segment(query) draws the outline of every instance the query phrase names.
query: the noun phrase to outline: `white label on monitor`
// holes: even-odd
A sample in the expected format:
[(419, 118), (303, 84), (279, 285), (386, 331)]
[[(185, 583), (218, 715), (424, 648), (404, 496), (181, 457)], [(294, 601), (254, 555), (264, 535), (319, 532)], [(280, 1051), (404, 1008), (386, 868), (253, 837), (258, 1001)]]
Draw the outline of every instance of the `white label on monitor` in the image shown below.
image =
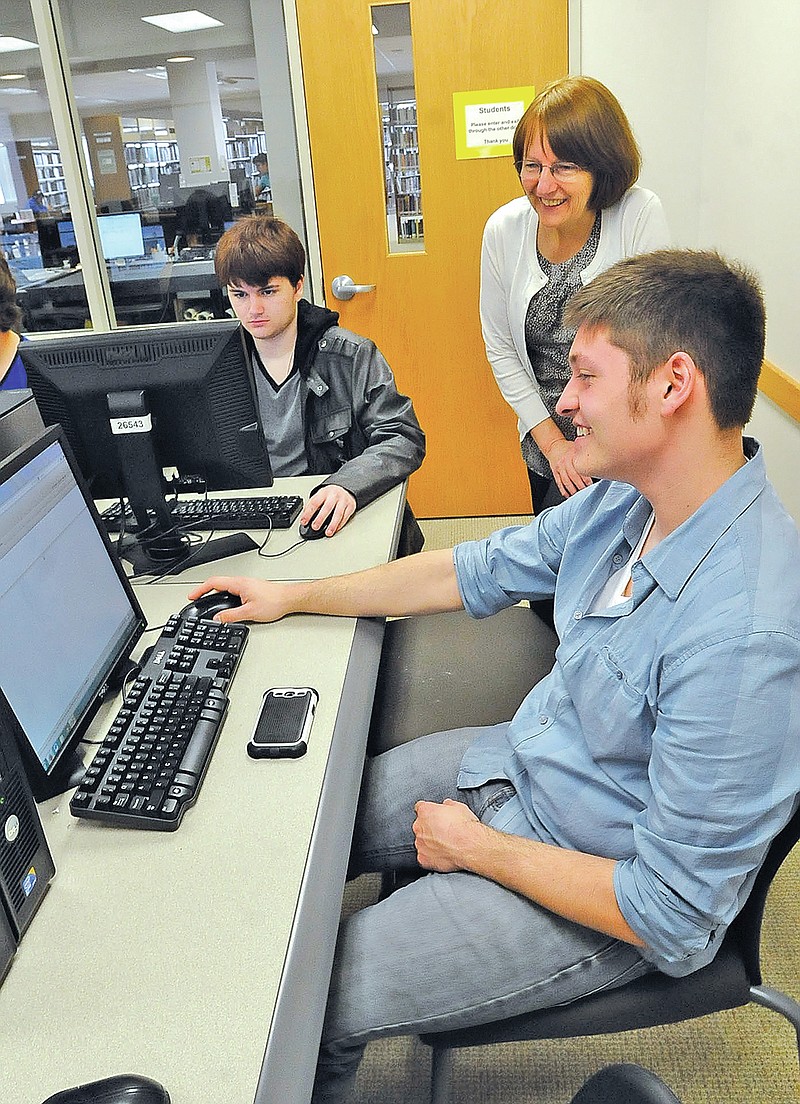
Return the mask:
[(151, 415), (148, 413), (147, 415), (118, 418), (111, 418), (110, 422), (112, 434), (145, 433), (151, 431), (152, 427)]

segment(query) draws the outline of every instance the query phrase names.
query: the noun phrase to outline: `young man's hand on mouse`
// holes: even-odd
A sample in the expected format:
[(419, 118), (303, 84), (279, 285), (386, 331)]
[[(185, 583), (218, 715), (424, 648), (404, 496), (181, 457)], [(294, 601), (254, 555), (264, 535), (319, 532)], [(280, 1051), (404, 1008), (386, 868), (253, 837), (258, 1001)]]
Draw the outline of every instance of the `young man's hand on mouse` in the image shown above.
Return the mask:
[(356, 501), (353, 495), (343, 487), (333, 484), (326, 484), (312, 494), (299, 518), (300, 526), (307, 525), (313, 517), (312, 527), (316, 530), (324, 528), (326, 536), (331, 537), (348, 522), (356, 510)]
[(222, 623), (233, 623), (247, 621), (259, 621), (268, 622), (279, 620), (293, 609), (286, 599), (289, 597), (286, 584), (282, 584), (244, 577), (231, 577), (213, 576), (194, 588), (188, 595), (189, 600), (193, 602), (204, 595), (216, 591), (225, 591), (240, 596), (242, 606), (219, 611), (213, 619)]

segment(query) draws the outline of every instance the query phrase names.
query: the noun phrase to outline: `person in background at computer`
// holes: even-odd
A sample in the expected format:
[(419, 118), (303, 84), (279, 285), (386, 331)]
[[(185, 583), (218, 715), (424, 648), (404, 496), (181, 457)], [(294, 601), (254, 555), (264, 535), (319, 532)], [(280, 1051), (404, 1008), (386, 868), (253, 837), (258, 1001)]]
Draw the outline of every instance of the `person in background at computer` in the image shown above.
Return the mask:
[(640, 154), (628, 121), (618, 101), (604, 85), (590, 77), (570, 76), (547, 84), (522, 116), (513, 139), (514, 162), (524, 194), (492, 213), (485, 227), (481, 260), (480, 315), (487, 356), (503, 397), (517, 414), (523, 459), (528, 471), (534, 513), (576, 492), (588, 483), (574, 463), (574, 427), (555, 408), (569, 374), (567, 356), (573, 335), (561, 322), (565, 304), (574, 293), (619, 259), (672, 244), (659, 197), (635, 184), (640, 170)]
[(42, 191), (36, 191), (29, 200), (27, 206), (36, 214), (43, 214), (49, 212), (50, 208)]
[(0, 252), (0, 389), (17, 389), (27, 387), (27, 377), (18, 350), (20, 339), (19, 332), (22, 313), (16, 302), (16, 283), (5, 258)]
[(267, 157), (262, 153), (254, 156), (252, 160), (256, 170), (257, 175), (253, 183), (253, 189), (256, 200), (268, 201), (271, 197), (271, 188)]
[(336, 579), (287, 584), (218, 576), (191, 593), (225, 589), (244, 600), (219, 620), (273, 620), (296, 612), (351, 616), (423, 614), (465, 608), (473, 617), (486, 617), (524, 599), (553, 596), (560, 641), (552, 671), (532, 689), (511, 721), (486, 728), (466, 728), (411, 740), (368, 761), (356, 823), (350, 873), (408, 868), (432, 872), (346, 919), (339, 932), (313, 1104), (347, 1101), (360, 1057), (370, 1038), (469, 1026), (571, 1001), (657, 970), (680, 978), (711, 962), (748, 895), (772, 840), (796, 811), (800, 792), (800, 535), (767, 479), (762, 448), (742, 433), (753, 409), (764, 348), (765, 312), (754, 277), (711, 252), (658, 251), (620, 261), (575, 295), (564, 320), (577, 331), (570, 352), (571, 376), (557, 404), (576, 429), (575, 464), (581, 476), (599, 480), (522, 527)]
[[(285, 222), (268, 216), (254, 215), (239, 220), (221, 238), (215, 254), (216, 273), (243, 328), (253, 364), (262, 423), (275, 476), (329, 475), (310, 496), (299, 521), (332, 536), (362, 507), (407, 477), (419, 467), (425, 455), (425, 439), (409, 398), (399, 393), (390, 367), (373, 342), (338, 326), (338, 314), (303, 300), (305, 250), (296, 233)], [(408, 507), (401, 535), (400, 554), (420, 550), (423, 540), (421, 531)]]

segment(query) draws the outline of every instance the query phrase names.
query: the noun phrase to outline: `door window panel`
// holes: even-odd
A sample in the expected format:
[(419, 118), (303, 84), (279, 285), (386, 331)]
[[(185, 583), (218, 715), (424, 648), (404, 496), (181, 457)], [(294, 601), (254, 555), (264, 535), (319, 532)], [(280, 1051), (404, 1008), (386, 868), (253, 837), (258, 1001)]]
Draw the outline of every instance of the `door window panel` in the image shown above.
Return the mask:
[(379, 105), (382, 123), (382, 136), (389, 252), (421, 251), (424, 241), (421, 180), (419, 158), (417, 112), (409, 3), (372, 5), (372, 26)]

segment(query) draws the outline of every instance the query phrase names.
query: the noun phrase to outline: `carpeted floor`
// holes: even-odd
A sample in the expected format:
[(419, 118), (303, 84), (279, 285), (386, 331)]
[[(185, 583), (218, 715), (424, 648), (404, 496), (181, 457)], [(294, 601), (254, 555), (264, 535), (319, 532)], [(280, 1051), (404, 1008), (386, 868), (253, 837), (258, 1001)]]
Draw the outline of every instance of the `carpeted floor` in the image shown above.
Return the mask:
[[(619, 1061), (635, 1061), (657, 1072), (685, 1104), (795, 1104), (800, 1101), (797, 1039), (784, 1018), (753, 1006), (678, 1025), (593, 1039), (501, 1045), (456, 1053), (452, 1104), (566, 1104), (589, 1075), (606, 1064)], [(430, 1053), (416, 1039), (398, 1038), (370, 1044), (359, 1074), (356, 1104), (425, 1104), (429, 1098)], [(800, 847), (786, 863), (773, 884), (762, 934), (764, 981), (800, 1000)], [(460, 540), (482, 537), (500, 526), (526, 523), (527, 517), (422, 520), (427, 549), (447, 547)], [(345, 899), (346, 913), (376, 900), (378, 880), (368, 875), (349, 885)]]

